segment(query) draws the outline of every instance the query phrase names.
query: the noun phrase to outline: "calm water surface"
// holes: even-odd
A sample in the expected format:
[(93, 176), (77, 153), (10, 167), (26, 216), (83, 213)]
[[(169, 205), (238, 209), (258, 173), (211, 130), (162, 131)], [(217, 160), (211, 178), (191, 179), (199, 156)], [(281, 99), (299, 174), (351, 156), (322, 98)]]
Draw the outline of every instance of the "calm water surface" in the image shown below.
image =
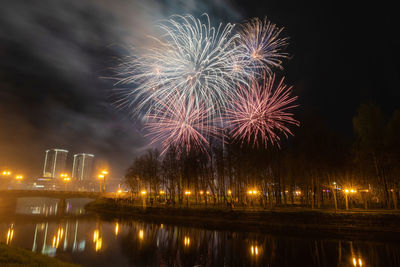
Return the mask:
[(68, 199), (62, 203), (57, 199), (43, 198), (20, 198), (11, 205), (11, 210), (0, 210), (0, 242), (8, 243), (53, 257), (87, 266), (400, 266), (400, 244), (369, 241), (318, 239), (281, 236), (267, 234), (225, 231), (218, 231), (180, 226), (148, 223), (140, 221), (104, 221), (94, 214), (85, 214), (83, 207), (90, 199)]

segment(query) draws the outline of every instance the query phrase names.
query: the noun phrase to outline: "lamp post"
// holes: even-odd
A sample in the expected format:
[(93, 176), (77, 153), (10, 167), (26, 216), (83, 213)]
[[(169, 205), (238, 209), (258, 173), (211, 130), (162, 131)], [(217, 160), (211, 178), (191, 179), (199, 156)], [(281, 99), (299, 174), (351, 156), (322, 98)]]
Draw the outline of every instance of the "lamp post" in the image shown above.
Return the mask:
[(344, 190), (345, 196), (345, 200), (346, 210), (350, 210), (349, 209), (348, 197), (349, 193), (353, 194), (357, 192), (357, 190), (353, 189), (346, 189)]
[(61, 173), (60, 176), (62, 179), (64, 183), (64, 191), (67, 191), (67, 183), (70, 182), (70, 178), (68, 174), (66, 173)]
[(109, 172), (107, 170), (103, 170), (98, 174), (99, 184), (99, 192), (105, 192), (106, 190), (106, 176), (107, 176)]
[(253, 206), (253, 200), (252, 196), (256, 196), (258, 193), (258, 191), (254, 189), (253, 190), (249, 190), (248, 193), (250, 196), (251, 202), (251, 206)]
[(191, 193), (192, 192), (188, 190), (186, 191), (185, 192), (187, 202), (187, 206), (189, 206), (189, 197)]
[(160, 198), (161, 201), (165, 201), (166, 200), (165, 191), (164, 190), (160, 190), (159, 192)]
[(98, 175), (99, 183), (99, 192), (102, 192), (102, 183), (104, 179), (104, 174), (100, 174)]
[(64, 180), (63, 178), (65, 185), (64, 191), (67, 191), (67, 185), (70, 181), (70, 177), (64, 177)]
[(144, 190), (142, 190), (141, 192), (142, 200), (142, 204), (144, 210), (146, 207), (146, 196), (147, 192)]
[(227, 192), (229, 201), (230, 203), (230, 207), (232, 210), (233, 206), (233, 202), (232, 191), (229, 189)]
[(102, 178), (103, 184), (103, 192), (107, 191), (106, 190), (106, 176), (110, 173), (106, 170), (102, 170), (101, 173), (103, 180)]
[(4, 176), (10, 176), (12, 174), (11, 171), (5, 170), (4, 171), (3, 170), (1, 174)]

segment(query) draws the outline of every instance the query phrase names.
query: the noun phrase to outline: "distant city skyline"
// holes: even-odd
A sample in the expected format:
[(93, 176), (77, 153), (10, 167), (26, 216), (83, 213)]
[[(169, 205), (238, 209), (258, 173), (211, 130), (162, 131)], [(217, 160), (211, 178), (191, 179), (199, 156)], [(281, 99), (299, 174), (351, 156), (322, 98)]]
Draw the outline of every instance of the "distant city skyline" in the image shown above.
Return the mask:
[(60, 178), (61, 174), (66, 173), (73, 179), (79, 181), (88, 181), (93, 179), (94, 154), (88, 153), (83, 152), (74, 154), (72, 162), (69, 161), (68, 158), (69, 151), (66, 149), (56, 148), (46, 149), (44, 160), (42, 177), (51, 178)]
[(67, 160), (68, 150), (63, 149), (53, 148), (54, 149), (50, 149), (46, 150), (43, 171), (43, 177), (52, 178), (56, 178), (60, 177), (61, 173), (65, 172), (66, 162)]
[(75, 154), (73, 157), (72, 178), (73, 180), (84, 181), (89, 181), (93, 179), (93, 171), (92, 173), (93, 168), (94, 156), (93, 154), (83, 153), (78, 153), (80, 154)]

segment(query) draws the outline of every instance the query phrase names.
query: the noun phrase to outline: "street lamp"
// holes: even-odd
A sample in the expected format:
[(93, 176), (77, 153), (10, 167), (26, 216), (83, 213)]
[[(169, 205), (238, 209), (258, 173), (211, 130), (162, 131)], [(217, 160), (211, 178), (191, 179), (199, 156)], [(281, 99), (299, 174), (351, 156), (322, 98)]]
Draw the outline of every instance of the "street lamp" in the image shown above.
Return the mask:
[(166, 199), (165, 192), (164, 190), (160, 190), (160, 192), (159, 190), (160, 200), (164, 201)]
[(110, 173), (106, 170), (102, 170), (100, 174), (99, 173), (98, 178), (100, 181), (100, 190), (98, 191), (102, 192), (101, 191), (105, 192), (106, 188), (106, 175), (107, 175)]
[(103, 175), (105, 174), (100, 174), (98, 175), (99, 183), (99, 192), (102, 192), (102, 181), (103, 181), (105, 176)]
[(255, 195), (259, 192), (258, 191), (253, 189), (254, 190), (249, 190), (248, 193), (250, 195)]
[(70, 178), (68, 174), (66, 173), (61, 173), (60, 176), (62, 179), (64, 183), (64, 191), (67, 191), (67, 183), (70, 182), (71, 179)]
[(2, 175), (5, 176), (10, 176), (11, 174), (11, 172), (6, 170), (2, 172)]
[(251, 202), (251, 206), (253, 206), (253, 200), (252, 196), (256, 196), (258, 193), (258, 191), (254, 189), (253, 189), (251, 190), (250, 190), (247, 192), (250, 196)]
[(187, 206), (189, 206), (189, 197), (191, 193), (192, 192), (188, 190), (186, 191), (185, 192), (185, 193), (187, 201)]
[(147, 191), (146, 190), (142, 190), (141, 192), (142, 198), (142, 205), (145, 210), (146, 207), (146, 197)]
[(357, 190), (355, 189), (344, 189), (345, 196), (345, 200), (346, 210), (349, 210), (348, 198), (348, 194), (350, 193), (353, 194), (357, 192)]
[(70, 177), (64, 177), (63, 180), (65, 184), (64, 192), (65, 191), (67, 191), (67, 185), (70, 181)]

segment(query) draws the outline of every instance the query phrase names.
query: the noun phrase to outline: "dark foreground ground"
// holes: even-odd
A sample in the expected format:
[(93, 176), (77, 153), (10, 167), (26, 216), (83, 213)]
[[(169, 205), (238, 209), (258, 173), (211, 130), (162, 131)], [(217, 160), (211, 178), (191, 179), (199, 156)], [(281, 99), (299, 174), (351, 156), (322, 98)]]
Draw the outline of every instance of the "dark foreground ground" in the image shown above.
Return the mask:
[(90, 203), (86, 206), (86, 210), (96, 212), (105, 219), (138, 219), (151, 222), (181, 224), (189, 226), (224, 230), (265, 232), (281, 234), (319, 236), (348, 239), (389, 240), (400, 240), (400, 212), (386, 211), (366, 211), (336, 212), (332, 210), (313, 210), (301, 208), (283, 208), (272, 210), (235, 210), (207, 207), (209, 208), (148, 207), (132, 206), (114, 202), (112, 199), (101, 199)]
[(43, 266), (66, 267), (73, 267), (80, 266), (75, 264), (67, 263), (63, 262), (57, 259), (35, 253), (29, 251), (24, 249), (6, 245), (0, 242), (0, 266)]

